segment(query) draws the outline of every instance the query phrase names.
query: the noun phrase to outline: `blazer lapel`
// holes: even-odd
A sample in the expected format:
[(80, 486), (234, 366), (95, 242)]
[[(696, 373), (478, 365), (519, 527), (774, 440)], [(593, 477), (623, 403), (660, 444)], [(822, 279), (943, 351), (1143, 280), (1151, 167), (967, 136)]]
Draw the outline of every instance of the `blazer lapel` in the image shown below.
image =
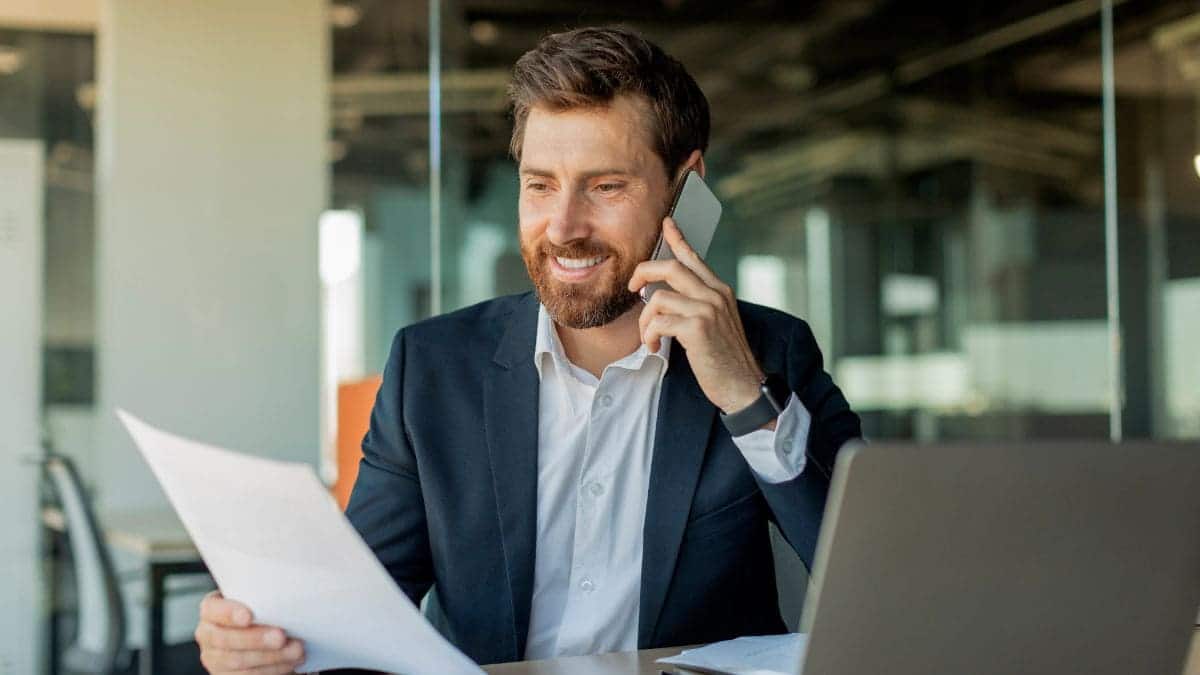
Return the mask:
[(501, 533), (504, 560), (508, 573), (513, 629), (512, 661), (523, 658), (529, 627), (536, 545), (538, 421), (539, 381), (533, 359), (536, 337), (537, 302), (530, 293), (522, 299), (510, 318), (484, 382), (484, 422)]
[(645, 518), (638, 637), (638, 648), (650, 647), (669, 586), (706, 450), (716, 410), (700, 389), (681, 346), (676, 341), (672, 346), (668, 370), (664, 380), (657, 417), (655, 440)]

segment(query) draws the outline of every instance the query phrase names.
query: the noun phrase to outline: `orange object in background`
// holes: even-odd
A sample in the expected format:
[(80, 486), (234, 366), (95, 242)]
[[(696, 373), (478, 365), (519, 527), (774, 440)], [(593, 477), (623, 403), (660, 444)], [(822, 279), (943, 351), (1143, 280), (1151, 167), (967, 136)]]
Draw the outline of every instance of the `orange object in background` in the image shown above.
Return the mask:
[(358, 472), (359, 462), (362, 456), (361, 442), (368, 429), (371, 411), (382, 380), (381, 374), (360, 380), (347, 382), (338, 385), (337, 424), (337, 478), (331, 490), (341, 508), (345, 510)]

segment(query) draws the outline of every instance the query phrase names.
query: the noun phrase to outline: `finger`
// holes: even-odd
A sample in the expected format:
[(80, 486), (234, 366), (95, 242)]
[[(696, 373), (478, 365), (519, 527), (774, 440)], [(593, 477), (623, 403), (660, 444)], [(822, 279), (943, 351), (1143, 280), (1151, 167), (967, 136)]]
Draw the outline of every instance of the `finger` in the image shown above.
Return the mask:
[(250, 609), (244, 604), (223, 597), (219, 591), (214, 591), (206, 595), (201, 604), (200, 616), (202, 620), (211, 622), (219, 625), (245, 627), (250, 626), (253, 620), (253, 615)]
[[(656, 317), (664, 315), (677, 316), (683, 318), (694, 318), (703, 322), (715, 323), (718, 318), (719, 307), (711, 303), (687, 297), (678, 293), (664, 289), (654, 294), (639, 318), (639, 327), (644, 335), (645, 329)], [(647, 345), (653, 349), (659, 343), (651, 341), (646, 341)]]
[(289, 665), (285, 664), (269, 666), (265, 666), (241, 671), (237, 671), (235, 675), (291, 675), (300, 664), (298, 663)]
[(304, 659), (304, 650), (299, 640), (289, 640), (284, 648), (267, 650), (244, 650), (238, 651), (216, 650), (205, 652), (206, 662), (213, 670), (238, 672), (249, 671), (260, 668), (269, 667), (285, 666), (284, 673), (298, 665)]
[(711, 308), (702, 301), (696, 300), (669, 289), (659, 289), (644, 306), (639, 316), (639, 334), (643, 333), (650, 322), (659, 314), (677, 314), (687, 316), (712, 316)]
[[(648, 301), (643, 307), (639, 315), (639, 335), (645, 337), (645, 332), (649, 322), (654, 318), (657, 313), (657, 306), (652, 306)], [(665, 289), (659, 289), (663, 292), (666, 292)]]
[(686, 350), (699, 329), (699, 320), (693, 317), (685, 317), (680, 315), (658, 314), (649, 323), (643, 335), (643, 341), (649, 345), (657, 345), (663, 337), (671, 337), (678, 340)]
[[(651, 342), (647, 337), (647, 329), (650, 324), (658, 314), (658, 306), (647, 303), (643, 308), (639, 318), (639, 334), (642, 338), (642, 342), (651, 351), (657, 351), (661, 345), (656, 342)], [(664, 289), (659, 292), (668, 292)]]
[(718, 277), (704, 261), (687, 240), (674, 218), (669, 216), (664, 219), (663, 229), (664, 237), (674, 256), (710, 286), (720, 281)]
[(203, 646), (219, 650), (276, 650), (284, 647), (287, 641), (286, 635), (281, 628), (270, 626), (255, 626), (247, 628), (229, 628), (202, 621), (196, 632), (197, 642)]
[(661, 339), (669, 334), (672, 329), (672, 325), (675, 321), (676, 317), (661, 314), (655, 316), (647, 325), (642, 334), (644, 343), (651, 349), (655, 349), (661, 346)]
[(688, 317), (694, 317), (706, 320), (716, 320), (719, 300), (711, 291), (702, 300), (665, 289), (654, 294), (647, 306), (657, 313), (662, 314), (673, 314)]
[(673, 231), (678, 234), (678, 244), (683, 250), (676, 253), (675, 249), (671, 249), (681, 261), (700, 277), (703, 282), (718, 292), (731, 308), (736, 302), (732, 287), (724, 282), (692, 247), (687, 241), (677, 223), (673, 218), (668, 218), (668, 222), (664, 224), (664, 233), (669, 245), (674, 236), (668, 234)]
[(636, 292), (648, 283), (664, 281), (675, 291), (693, 297), (703, 299), (715, 297), (715, 291), (691, 270), (677, 260), (665, 260), (661, 261), (646, 261), (641, 263), (635, 268), (628, 285), (629, 290)]
[(300, 664), (292, 665), (288, 665), (267, 666), (244, 671), (240, 671), (235, 675), (290, 675), (295, 673), (295, 668)]

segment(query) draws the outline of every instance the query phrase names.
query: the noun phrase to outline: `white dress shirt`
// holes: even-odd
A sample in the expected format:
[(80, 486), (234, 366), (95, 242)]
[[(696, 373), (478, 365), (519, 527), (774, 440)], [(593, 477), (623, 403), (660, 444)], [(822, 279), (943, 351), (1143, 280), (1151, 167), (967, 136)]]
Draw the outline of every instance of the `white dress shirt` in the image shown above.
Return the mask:
[[(555, 327), (544, 307), (540, 307), (534, 358), (540, 378), (538, 436), (537, 530), (531, 617), (525, 659), (534, 659), (637, 649), (643, 531), (661, 383), (667, 369), (671, 338), (664, 338), (659, 351), (651, 353), (645, 346), (606, 367), (599, 379), (567, 360)], [(810, 415), (793, 393), (773, 430), (761, 429), (733, 439), (753, 471), (766, 481), (777, 483), (794, 478), (803, 470)]]

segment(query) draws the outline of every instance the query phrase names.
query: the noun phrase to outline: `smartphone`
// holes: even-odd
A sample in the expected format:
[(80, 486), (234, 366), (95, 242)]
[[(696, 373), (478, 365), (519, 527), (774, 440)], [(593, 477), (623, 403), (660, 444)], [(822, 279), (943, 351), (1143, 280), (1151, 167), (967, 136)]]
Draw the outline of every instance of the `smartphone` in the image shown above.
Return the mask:
[[(722, 204), (696, 171), (689, 170), (680, 184), (668, 214), (674, 219), (688, 244), (704, 259), (722, 213)], [(675, 258), (661, 231), (650, 260), (668, 260)], [(642, 288), (640, 294), (643, 301), (648, 302), (654, 292), (660, 288), (670, 288), (665, 282), (653, 282)]]

